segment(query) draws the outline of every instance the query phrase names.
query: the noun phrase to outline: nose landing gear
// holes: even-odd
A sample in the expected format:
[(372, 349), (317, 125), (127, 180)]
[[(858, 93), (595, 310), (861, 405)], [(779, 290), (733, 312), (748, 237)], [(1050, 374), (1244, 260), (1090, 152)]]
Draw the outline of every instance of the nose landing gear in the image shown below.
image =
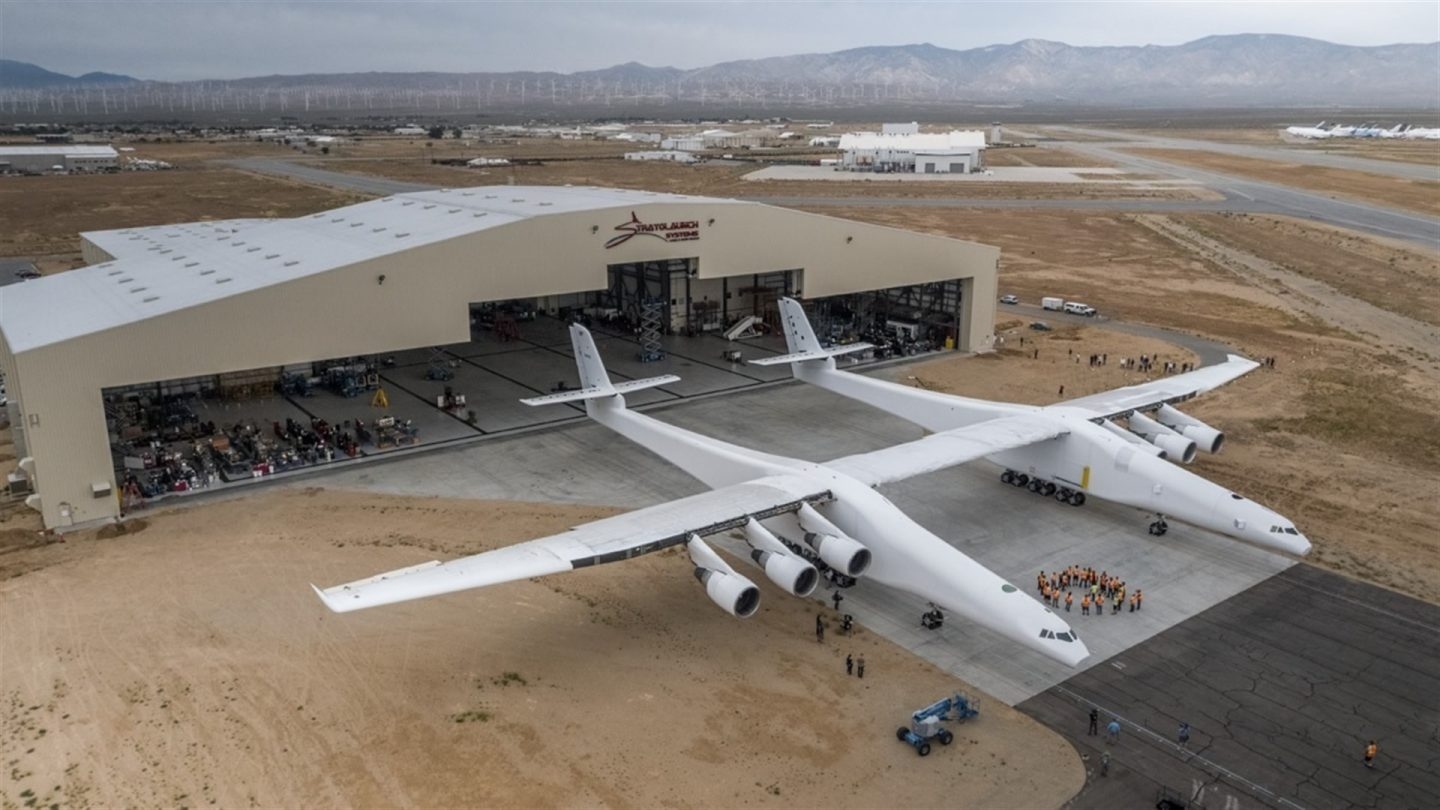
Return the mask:
[(1165, 520), (1162, 514), (1157, 513), (1155, 521), (1150, 524), (1148, 530), (1150, 535), (1157, 536), (1162, 536), (1166, 534), (1168, 530), (1168, 524)]

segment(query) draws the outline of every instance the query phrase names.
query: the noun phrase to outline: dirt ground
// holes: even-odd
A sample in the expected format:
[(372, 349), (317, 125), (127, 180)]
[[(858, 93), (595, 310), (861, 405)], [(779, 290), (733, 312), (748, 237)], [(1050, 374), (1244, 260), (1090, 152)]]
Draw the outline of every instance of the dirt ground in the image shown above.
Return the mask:
[(985, 165), (1001, 167), (1012, 166), (1059, 167), (1108, 167), (1112, 164), (1068, 150), (1042, 146), (1033, 147), (989, 147), (984, 152)]
[(1197, 150), (1151, 149), (1129, 149), (1132, 154), (1162, 156), (1165, 160), (1259, 180), (1322, 192), (1334, 198), (1345, 198), (1414, 210), (1433, 215), (1440, 214), (1440, 182), (1419, 181), (1321, 166), (1256, 159)]
[(645, 162), (604, 159), (554, 161), (537, 166), (523, 165), (469, 169), (413, 161), (341, 159), (316, 163), (327, 169), (454, 187), (502, 184), (535, 185), (569, 184), (653, 190), (673, 193), (745, 198), (822, 196), (831, 197), (938, 198), (959, 196), (990, 199), (1191, 199), (1205, 197), (1204, 190), (1132, 188), (1125, 185), (967, 182), (960, 188), (944, 183), (883, 180), (867, 181), (861, 176), (853, 182), (759, 181), (740, 179), (761, 165), (757, 163), (681, 165), (661, 161)]
[[(734, 620), (707, 601), (682, 553), (674, 550), (615, 565), (352, 614), (331, 614), (314, 597), (307, 583), (331, 584), (434, 558), (448, 558), (554, 532), (610, 512), (600, 508), (406, 498), (313, 489), (269, 492), (148, 516), (121, 534), (111, 527), (36, 546), (33, 532), (6, 532), (0, 554), (0, 755), (4, 760), (3, 807), (460, 807), (878, 807), (883, 806), (1058, 807), (1081, 788), (1085, 771), (1073, 747), (1033, 719), (982, 696), (982, 716), (956, 728), (956, 743), (921, 760), (893, 734), (915, 708), (966, 686), (867, 631), (814, 642), (816, 603), (789, 598), (762, 581), (763, 609), (749, 621)], [(846, 652), (867, 659), (864, 680), (844, 675)]]
[[(1276, 369), (1259, 371), (1187, 405), (1185, 410), (1227, 432), (1229, 438), (1222, 455), (1200, 457), (1193, 469), (1291, 517), (1316, 545), (1309, 562), (1440, 603), (1440, 470), (1440, 434), (1434, 414), (1440, 411), (1440, 340), (1427, 352), (1402, 348), (1383, 334), (1337, 329), (1326, 317), (1372, 304), (1341, 289), (1318, 290), (1308, 283), (1320, 267), (1354, 266), (1360, 274), (1375, 265), (1440, 281), (1436, 255), (1347, 233), (1340, 236), (1284, 220), (1272, 241), (1268, 219), (1160, 218), (1181, 223), (1196, 219), (1241, 255), (1252, 249), (1282, 265), (1275, 280), (1235, 272), (1140, 217), (1039, 211), (830, 209), (826, 213), (980, 241), (1002, 247), (1000, 291), (1033, 303), (1046, 294), (1083, 300), (1117, 320), (1147, 323), (1222, 340), (1250, 357), (1277, 357)], [(1012, 315), (1002, 306), (997, 314), (1007, 344), (997, 355), (940, 360), (909, 372), (936, 390), (1044, 404), (1058, 400), (1058, 385), (1066, 384), (1066, 398), (1137, 381), (1116, 368), (1075, 367), (1068, 353), (1131, 356), (1144, 352), (1179, 360), (1180, 351), (1097, 329), (1061, 330), (1039, 337), (1024, 326), (1033, 318)], [(1017, 343), (1023, 334), (1027, 349), (1041, 348), (1041, 360), (1030, 360)]]
[(219, 168), (178, 168), (172, 171), (128, 172), (113, 174), (0, 178), (0, 256), (13, 257), (59, 256), (79, 257), (79, 232), (213, 219), (298, 216), (359, 201), (363, 197), (292, 181)]

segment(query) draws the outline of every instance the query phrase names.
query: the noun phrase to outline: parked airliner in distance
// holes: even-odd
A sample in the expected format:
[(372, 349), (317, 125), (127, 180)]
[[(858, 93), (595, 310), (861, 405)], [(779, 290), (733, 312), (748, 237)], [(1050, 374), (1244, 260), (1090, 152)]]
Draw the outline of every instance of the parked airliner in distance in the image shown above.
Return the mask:
[(735, 617), (746, 617), (758, 610), (760, 590), (703, 541), (705, 536), (738, 531), (750, 548), (749, 557), (773, 583), (794, 596), (807, 597), (816, 587), (820, 570), (832, 569), (843, 578), (872, 580), (921, 597), (937, 609), (950, 610), (1029, 648), (1073, 667), (1089, 655), (1085, 644), (1061, 617), (908, 517), (874, 487), (1020, 447), (1058, 441), (1070, 428), (1057, 420), (1019, 413), (970, 428), (942, 432), (905, 444), (820, 464), (755, 451), (688, 431), (627, 409), (623, 394), (676, 381), (675, 376), (611, 383), (588, 329), (574, 324), (570, 329), (581, 383), (580, 389), (523, 400), (532, 405), (584, 401), (588, 416), (683, 470), (713, 489), (709, 492), (582, 525), (567, 532), (442, 563), (436, 560), (315, 592), (332, 611), (344, 612), (615, 562), (683, 544), (696, 575), (711, 600)]
[[(799, 301), (781, 298), (781, 315), (790, 354), (749, 361), (757, 365), (789, 364), (796, 379), (866, 403), (934, 432), (966, 429), (977, 432), (1022, 416), (1051, 424), (1062, 437), (1009, 448), (986, 457), (1002, 468), (1001, 481), (1077, 506), (1092, 496), (1154, 512), (1149, 534), (1165, 535), (1168, 517), (1266, 547), (1298, 555), (1308, 554), (1312, 545), (1288, 518), (1182, 468), (1200, 451), (1218, 453), (1224, 441), (1223, 433), (1173, 406), (1256, 369), (1259, 364), (1232, 354), (1226, 362), (1128, 387), (1045, 406), (992, 402), (915, 388), (837, 369), (833, 357), (846, 349), (822, 348)], [(1115, 422), (1125, 418), (1128, 430)]]

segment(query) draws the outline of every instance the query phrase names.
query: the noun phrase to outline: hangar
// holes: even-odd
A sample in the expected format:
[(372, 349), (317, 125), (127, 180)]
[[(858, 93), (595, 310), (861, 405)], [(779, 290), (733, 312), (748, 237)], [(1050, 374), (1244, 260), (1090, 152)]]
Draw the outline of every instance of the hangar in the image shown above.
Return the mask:
[(75, 526), (120, 516), (124, 469), (116, 449), (118, 408), (140, 398), (157, 409), (179, 399), (263, 388), (272, 396), (286, 370), (335, 358), (361, 358), (468, 341), (472, 334), (472, 304), (523, 300), (542, 311), (648, 302), (657, 307), (665, 332), (696, 332), (772, 306), (781, 293), (819, 299), (876, 291), (901, 307), (949, 307), (947, 342), (962, 350), (987, 350), (992, 339), (998, 248), (742, 201), (601, 188), (500, 186), (399, 194), (295, 219), (213, 221), (83, 234), (87, 267), (0, 289), (0, 363), (5, 371), (21, 480), (48, 527)]

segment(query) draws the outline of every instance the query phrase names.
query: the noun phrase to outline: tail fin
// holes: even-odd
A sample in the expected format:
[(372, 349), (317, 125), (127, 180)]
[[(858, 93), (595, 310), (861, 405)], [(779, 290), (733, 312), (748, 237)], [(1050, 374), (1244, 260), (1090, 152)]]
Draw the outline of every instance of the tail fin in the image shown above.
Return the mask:
[(864, 343), (849, 344), (828, 348), (822, 347), (800, 303), (790, 297), (780, 297), (781, 320), (790, 353), (748, 361), (752, 365), (760, 366), (821, 360), (828, 361), (833, 366), (832, 357), (872, 349), (872, 344)]
[(664, 375), (656, 377), (612, 384), (591, 334), (583, 325), (571, 324), (570, 329), (573, 349), (581, 384), (579, 389), (519, 400), (524, 404), (534, 406), (613, 397), (629, 392), (677, 382), (681, 379), (674, 375)]
[(587, 328), (579, 324), (570, 324), (570, 331), (573, 350), (577, 365), (582, 389), (591, 389), (606, 390), (612, 388), (609, 377), (592, 336)]
[(817, 352), (822, 348), (800, 303), (792, 298), (782, 296), (779, 300), (781, 319), (789, 352), (795, 354)]

